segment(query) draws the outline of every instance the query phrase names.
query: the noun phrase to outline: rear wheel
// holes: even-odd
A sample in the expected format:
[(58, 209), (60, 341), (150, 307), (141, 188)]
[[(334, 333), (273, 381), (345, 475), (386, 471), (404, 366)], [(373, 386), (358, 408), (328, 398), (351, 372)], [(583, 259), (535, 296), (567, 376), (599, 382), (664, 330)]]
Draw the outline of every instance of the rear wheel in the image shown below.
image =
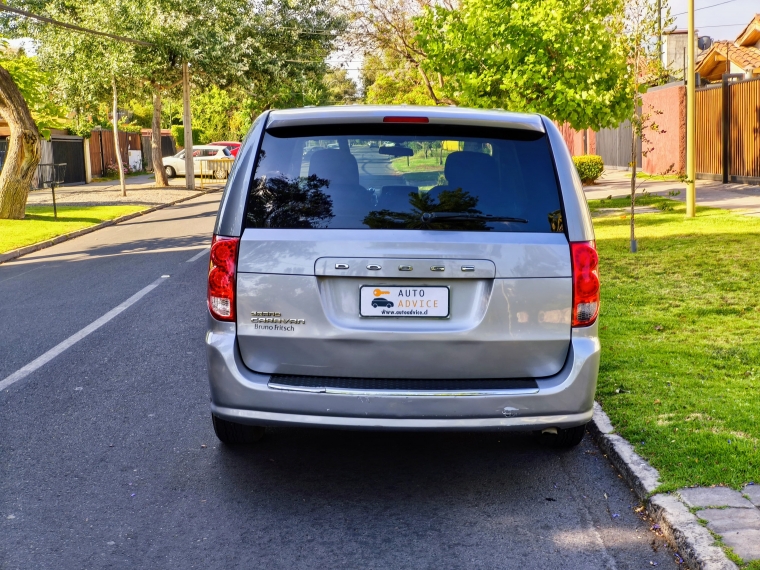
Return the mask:
[(544, 431), (540, 434), (541, 442), (549, 447), (560, 449), (569, 449), (578, 445), (583, 440), (586, 429), (585, 423), (584, 425), (563, 429), (558, 428), (556, 434)]
[(217, 179), (222, 180), (227, 178), (227, 173), (225, 169), (220, 169), (214, 170), (214, 177)]
[(173, 178), (177, 175), (173, 167), (169, 166), (165, 166), (165, 172), (168, 178)]
[(219, 440), (228, 445), (240, 445), (256, 443), (263, 438), (265, 429), (263, 426), (257, 426), (234, 423), (220, 418), (212, 414), (212, 421), (215, 433)]

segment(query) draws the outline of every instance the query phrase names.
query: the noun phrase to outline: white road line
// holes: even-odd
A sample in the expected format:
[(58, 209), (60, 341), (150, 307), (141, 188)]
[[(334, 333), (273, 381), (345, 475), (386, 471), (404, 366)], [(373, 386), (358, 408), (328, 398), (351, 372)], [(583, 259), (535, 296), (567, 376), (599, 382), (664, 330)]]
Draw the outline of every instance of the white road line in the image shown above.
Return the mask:
[(186, 261), (186, 263), (190, 263), (195, 261), (206, 254), (209, 250), (210, 248), (206, 247), (208, 248), (205, 248), (197, 254), (192, 257)]
[(142, 289), (122, 303), (48, 351), (0, 382), (0, 391), (2, 391), (43, 366), (57, 356), (108, 322), (137, 302), (151, 291), (160, 285), (168, 276), (163, 276)]

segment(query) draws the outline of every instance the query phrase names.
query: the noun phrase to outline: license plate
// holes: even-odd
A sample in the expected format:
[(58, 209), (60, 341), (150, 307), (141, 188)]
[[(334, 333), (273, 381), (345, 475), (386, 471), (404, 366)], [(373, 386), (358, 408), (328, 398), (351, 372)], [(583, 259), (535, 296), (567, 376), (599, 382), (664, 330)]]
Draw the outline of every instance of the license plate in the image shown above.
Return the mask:
[(409, 286), (405, 287), (368, 285), (360, 287), (360, 317), (388, 317), (445, 318), (449, 316), (449, 288), (444, 286)]

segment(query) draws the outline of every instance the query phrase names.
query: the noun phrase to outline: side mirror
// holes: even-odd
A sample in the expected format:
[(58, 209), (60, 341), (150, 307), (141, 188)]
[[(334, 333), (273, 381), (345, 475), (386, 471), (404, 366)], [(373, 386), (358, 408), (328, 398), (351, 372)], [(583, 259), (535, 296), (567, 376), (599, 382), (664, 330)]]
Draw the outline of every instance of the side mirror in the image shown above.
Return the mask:
[(396, 157), (401, 157), (405, 156), (410, 157), (414, 155), (414, 151), (410, 148), (398, 146), (385, 146), (378, 149), (378, 154), (388, 155)]

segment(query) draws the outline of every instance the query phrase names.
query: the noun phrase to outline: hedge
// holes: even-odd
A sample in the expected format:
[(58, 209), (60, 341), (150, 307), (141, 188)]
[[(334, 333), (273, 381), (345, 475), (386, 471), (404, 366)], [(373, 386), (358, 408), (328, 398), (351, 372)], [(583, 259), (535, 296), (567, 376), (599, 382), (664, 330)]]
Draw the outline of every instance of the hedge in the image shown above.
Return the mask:
[[(171, 125), (171, 133), (178, 147), (183, 149), (184, 145), (184, 126), (180, 125)], [(193, 128), (192, 131), (193, 145), (200, 145), (208, 142), (204, 130)]]
[(597, 155), (585, 155), (572, 157), (580, 178), (584, 184), (592, 184), (602, 175), (604, 168), (603, 159)]

